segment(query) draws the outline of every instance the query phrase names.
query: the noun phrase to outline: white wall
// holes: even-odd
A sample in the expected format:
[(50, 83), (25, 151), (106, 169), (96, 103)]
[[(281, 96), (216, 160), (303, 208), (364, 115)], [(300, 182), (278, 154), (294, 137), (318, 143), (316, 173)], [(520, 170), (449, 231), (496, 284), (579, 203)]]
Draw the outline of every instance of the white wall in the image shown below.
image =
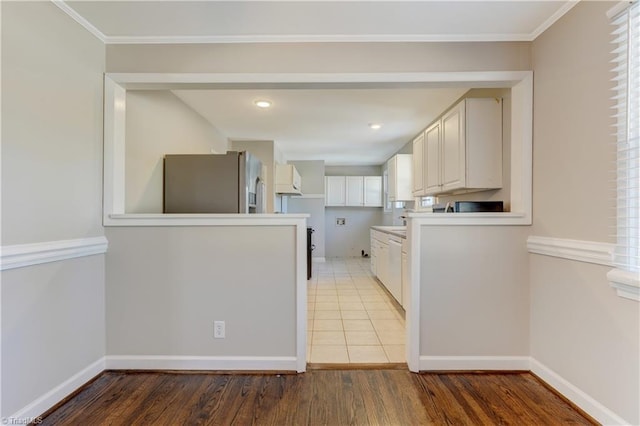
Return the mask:
[(210, 154), (213, 150), (217, 153), (226, 153), (228, 143), (225, 136), (170, 91), (140, 91), (128, 90), (127, 94), (126, 123), (125, 198), (125, 212), (130, 213), (163, 213), (163, 158), (165, 154)]
[[(601, 242), (613, 242), (614, 222), (614, 192), (613, 169), (615, 156), (611, 114), (611, 30), (605, 13), (614, 4), (609, 2), (581, 2), (533, 42), (534, 86), (534, 148), (533, 235)], [(530, 259), (531, 313), (531, 356), (630, 424), (640, 424), (639, 404), (640, 396), (640, 304), (617, 296), (608, 283), (605, 275), (609, 267), (531, 254)]]
[[(2, 2), (2, 246), (100, 236), (104, 233), (101, 225), (102, 195), (102, 100), (105, 53), (104, 45), (50, 2)], [(1, 418), (13, 415), (97, 361), (105, 355), (104, 326), (104, 259), (102, 255), (92, 256), (3, 271), (1, 291), (2, 342), (1, 365)]]

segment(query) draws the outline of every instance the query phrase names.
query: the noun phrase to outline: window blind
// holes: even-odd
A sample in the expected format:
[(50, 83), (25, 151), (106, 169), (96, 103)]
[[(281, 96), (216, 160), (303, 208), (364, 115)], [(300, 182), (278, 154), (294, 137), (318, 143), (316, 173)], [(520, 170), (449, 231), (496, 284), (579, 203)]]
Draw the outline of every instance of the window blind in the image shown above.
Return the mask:
[(616, 170), (616, 218), (617, 238), (614, 260), (615, 266), (621, 270), (636, 273), (640, 271), (640, 132), (640, 9), (638, 1), (634, 0), (620, 13), (613, 17), (612, 22), (615, 28), (613, 32), (614, 54), (613, 66), (614, 78), (614, 103), (615, 131), (617, 151)]

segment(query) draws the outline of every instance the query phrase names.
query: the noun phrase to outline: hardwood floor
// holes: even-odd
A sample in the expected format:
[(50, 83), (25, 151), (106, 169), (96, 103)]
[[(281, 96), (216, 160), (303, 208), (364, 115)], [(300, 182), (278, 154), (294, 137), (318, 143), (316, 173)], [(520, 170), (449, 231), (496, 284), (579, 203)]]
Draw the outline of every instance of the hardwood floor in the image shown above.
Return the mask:
[(293, 375), (126, 372), (106, 372), (45, 418), (42, 425), (278, 425), (495, 425), (500, 424), (529, 425), (594, 424), (548, 389), (529, 373), (497, 374), (416, 374), (400, 370), (313, 370), (304, 374)]

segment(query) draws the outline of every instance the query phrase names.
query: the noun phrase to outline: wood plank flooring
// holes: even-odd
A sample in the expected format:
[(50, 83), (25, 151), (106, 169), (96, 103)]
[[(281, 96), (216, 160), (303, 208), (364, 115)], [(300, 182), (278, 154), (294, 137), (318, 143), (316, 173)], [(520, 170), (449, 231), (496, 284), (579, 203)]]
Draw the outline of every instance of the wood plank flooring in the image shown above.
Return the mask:
[(529, 373), (495, 374), (456, 373), (452, 374), (414, 374), (404, 370), (314, 370), (296, 375), (124, 372), (107, 371), (43, 419), (42, 425), (309, 425), (539, 425), (574, 424), (589, 425), (593, 423), (548, 389)]

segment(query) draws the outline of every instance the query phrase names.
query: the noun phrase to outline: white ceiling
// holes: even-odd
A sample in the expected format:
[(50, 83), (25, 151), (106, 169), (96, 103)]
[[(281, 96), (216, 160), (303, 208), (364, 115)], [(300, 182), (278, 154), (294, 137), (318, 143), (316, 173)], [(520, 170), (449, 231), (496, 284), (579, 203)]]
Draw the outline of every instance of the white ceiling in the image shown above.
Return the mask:
[(324, 41), (531, 41), (574, 5), (576, 1), (533, 0), (465, 1), (454, 0), (438, 1), (422, 0), (404, 1), (400, 0), (384, 1), (369, 0), (303, 1), (238, 0), (226, 1), (54, 1), (108, 43), (213, 42)]
[[(162, 43), (329, 42), (498, 41), (531, 41), (576, 4), (576, 1), (520, 0), (476, 1), (408, 1), (346, 0), (324, 1), (269, 0), (193, 1), (72, 1), (52, 0), (59, 7), (105, 43)], [(232, 139), (274, 140), (289, 160), (321, 159), (330, 164), (380, 164), (406, 143), (469, 88), (396, 88), (343, 89), (213, 90), (175, 90), (175, 94), (207, 119), (226, 136)], [(259, 110), (252, 104), (256, 98), (269, 98), (274, 104), (270, 110)], [(384, 126), (375, 132), (367, 126), (372, 122), (381, 122)]]
[[(172, 92), (198, 112), (230, 139), (273, 140), (289, 160), (324, 160), (328, 164), (380, 164), (409, 141), (447, 107), (468, 90), (463, 88), (383, 88), (377, 89), (305, 89), (271, 90), (177, 90)], [(253, 102), (258, 99), (268, 99), (274, 103), (270, 109), (258, 109)], [(368, 123), (381, 123), (383, 128), (372, 130)]]

